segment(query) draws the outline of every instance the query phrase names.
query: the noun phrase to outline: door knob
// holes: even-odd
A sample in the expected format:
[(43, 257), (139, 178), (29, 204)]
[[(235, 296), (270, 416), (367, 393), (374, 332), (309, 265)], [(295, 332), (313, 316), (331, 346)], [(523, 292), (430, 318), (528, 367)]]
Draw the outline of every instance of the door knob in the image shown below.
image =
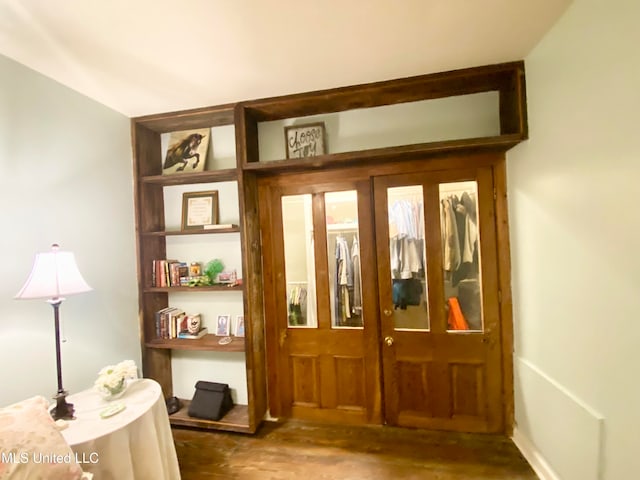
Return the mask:
[(384, 312), (384, 315), (388, 317), (392, 316), (393, 312), (392, 310), (388, 309), (384, 309), (383, 314)]
[(283, 347), (285, 342), (287, 338), (287, 329), (283, 329), (280, 333), (279, 344), (281, 348)]
[(393, 337), (389, 336), (386, 336), (384, 340), (385, 344), (390, 347), (391, 346), (393, 345), (394, 341)]

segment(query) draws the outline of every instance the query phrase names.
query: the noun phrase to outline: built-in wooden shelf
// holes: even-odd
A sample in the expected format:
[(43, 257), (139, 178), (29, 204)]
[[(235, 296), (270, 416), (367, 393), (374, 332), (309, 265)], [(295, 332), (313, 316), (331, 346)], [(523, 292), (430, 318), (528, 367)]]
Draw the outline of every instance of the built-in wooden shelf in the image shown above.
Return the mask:
[(338, 166), (361, 164), (370, 164), (374, 162), (383, 162), (401, 156), (405, 158), (423, 158), (431, 155), (460, 152), (474, 152), (493, 149), (506, 150), (518, 144), (524, 139), (522, 134), (506, 134), (495, 136), (441, 141), (419, 144), (389, 147), (321, 155), (313, 157), (275, 160), (271, 161), (246, 163), (242, 168), (246, 171), (267, 172), (271, 173), (276, 172), (297, 170), (320, 169)]
[(180, 173), (169, 175), (158, 175), (144, 176), (140, 178), (140, 182), (151, 184), (157, 184), (166, 186), (215, 182), (232, 181), (238, 179), (238, 173), (236, 167), (229, 169), (224, 169), (209, 171), (190, 173)]
[(245, 341), (244, 337), (239, 337), (231, 336), (232, 342), (224, 345), (218, 343), (221, 337), (212, 334), (208, 334), (198, 339), (154, 339), (144, 344), (150, 348), (182, 350), (222, 351), (223, 352), (245, 352)]
[(203, 286), (191, 287), (185, 286), (163, 287), (148, 287), (144, 289), (144, 293), (181, 292), (195, 292), (228, 291), (243, 291), (244, 288), (242, 284), (238, 285), (231, 286), (223, 285), (217, 285)]
[(236, 225), (227, 228), (205, 229), (181, 230), (159, 231), (146, 232), (142, 232), (141, 235), (154, 237), (175, 236), (197, 235), (208, 234), (236, 233), (240, 231), (239, 227)]
[(165, 133), (180, 130), (207, 128), (234, 124), (234, 113), (235, 103), (230, 103), (221, 105), (198, 108), (185, 111), (179, 111), (156, 114), (138, 117), (135, 120), (136, 124), (157, 133)]
[(223, 418), (218, 421), (214, 421), (196, 418), (188, 415), (188, 408), (191, 400), (181, 399), (183, 406), (179, 411), (169, 416), (171, 425), (201, 428), (205, 429), (230, 431), (242, 433), (253, 433), (249, 424), (249, 415), (248, 406), (244, 405), (235, 405)]

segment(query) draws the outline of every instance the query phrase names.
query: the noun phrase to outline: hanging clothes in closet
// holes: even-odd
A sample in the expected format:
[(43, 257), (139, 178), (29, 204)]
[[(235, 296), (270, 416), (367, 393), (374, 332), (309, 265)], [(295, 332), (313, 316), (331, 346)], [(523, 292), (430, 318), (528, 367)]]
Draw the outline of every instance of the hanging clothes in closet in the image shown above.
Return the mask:
[(478, 245), (477, 208), (474, 193), (465, 191), (460, 195), (449, 195), (441, 200), (442, 213), (443, 255), (443, 268), (448, 273), (453, 286), (457, 285), (461, 280), (477, 277), (479, 270)]
[(361, 316), (362, 312), (362, 301), (361, 278), (360, 251), (358, 238), (354, 236), (351, 249), (351, 254), (353, 277), (353, 298), (351, 303), (352, 309), (352, 313), (357, 316)]
[(346, 238), (339, 234), (336, 238), (336, 263), (335, 292), (336, 298), (335, 305), (336, 309), (335, 316), (340, 325), (344, 325), (347, 319), (351, 316), (350, 308), (349, 287), (353, 288), (352, 268), (351, 255)]
[(389, 221), (396, 225), (397, 233), (390, 238), (390, 257), (392, 277), (392, 297), (395, 308), (405, 309), (411, 305), (415, 306), (421, 304), (423, 291), (422, 282), (425, 267), (424, 258), (424, 212), (422, 200), (404, 200), (395, 201), (389, 211)]
[(336, 266), (334, 282), (334, 293), (335, 317), (337, 326), (362, 326), (362, 299), (360, 269), (360, 256), (359, 245), (357, 235), (353, 235), (351, 247), (346, 237), (342, 234), (338, 234), (336, 238), (335, 250)]
[(289, 325), (306, 325), (307, 299), (307, 289), (301, 285), (292, 286), (288, 296), (288, 308), (289, 310), (288, 315)]
[(441, 198), (443, 261), (443, 268), (445, 272), (445, 289), (447, 298), (448, 318), (449, 328), (453, 330), (462, 330), (471, 329), (478, 330), (482, 328), (479, 276), (479, 240), (476, 193), (467, 191), (460, 191)]

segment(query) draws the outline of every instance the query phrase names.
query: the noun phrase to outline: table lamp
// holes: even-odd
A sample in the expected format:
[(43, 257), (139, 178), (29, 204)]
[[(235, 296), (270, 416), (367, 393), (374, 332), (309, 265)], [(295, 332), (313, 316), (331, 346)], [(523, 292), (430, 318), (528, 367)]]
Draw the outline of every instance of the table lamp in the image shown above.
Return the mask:
[(84, 280), (77, 267), (73, 253), (59, 250), (59, 245), (53, 244), (50, 252), (40, 253), (36, 255), (31, 272), (25, 284), (15, 297), (17, 299), (31, 299), (46, 298), (48, 303), (52, 305), (54, 314), (57, 378), (57, 392), (55, 396), (56, 404), (50, 412), (54, 419), (74, 419), (74, 409), (72, 404), (66, 402), (67, 392), (63, 389), (62, 382), (60, 340), (59, 308), (64, 296), (93, 290)]

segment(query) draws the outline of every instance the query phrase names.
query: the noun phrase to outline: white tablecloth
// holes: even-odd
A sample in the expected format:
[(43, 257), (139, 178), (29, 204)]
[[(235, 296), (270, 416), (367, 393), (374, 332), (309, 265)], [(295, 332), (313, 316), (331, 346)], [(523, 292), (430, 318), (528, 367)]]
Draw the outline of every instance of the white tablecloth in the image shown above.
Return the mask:
[[(94, 474), (94, 480), (171, 480), (180, 479), (179, 467), (165, 403), (159, 383), (149, 379), (141, 379), (133, 382), (128, 388), (123, 397), (112, 402), (104, 401), (95, 391), (89, 390), (68, 396), (68, 401), (74, 404), (76, 420), (69, 421), (69, 426), (61, 432), (76, 454), (76, 458), (81, 461), (83, 470)], [(127, 408), (110, 418), (102, 419), (99, 413), (113, 403), (123, 403)]]

